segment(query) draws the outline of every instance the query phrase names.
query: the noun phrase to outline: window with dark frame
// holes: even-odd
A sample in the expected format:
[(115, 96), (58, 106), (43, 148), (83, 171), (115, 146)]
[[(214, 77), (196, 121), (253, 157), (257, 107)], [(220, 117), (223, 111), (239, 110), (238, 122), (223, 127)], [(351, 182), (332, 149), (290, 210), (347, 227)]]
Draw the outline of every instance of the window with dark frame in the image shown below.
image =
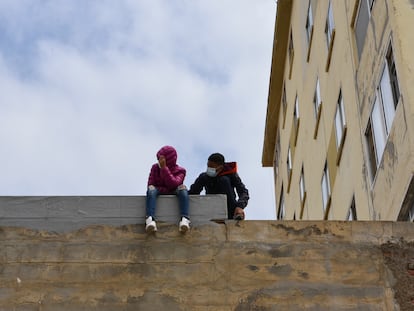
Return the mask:
[(306, 25), (305, 24), (306, 32), (307, 36), (308, 44), (310, 44), (312, 36), (313, 26), (313, 20), (311, 0), (309, 0), (308, 10), (307, 14)]
[(408, 214), (407, 221), (412, 222), (414, 222), (414, 203), (409, 210)]
[(299, 185), (300, 198), (302, 206), (303, 206), (306, 196), (306, 190), (304, 174), (304, 170), (303, 166), (302, 166), (300, 178)]
[(356, 3), (357, 7), (356, 15), (353, 21), (353, 27), (355, 35), (356, 42), (358, 54), (358, 58), (360, 60), (364, 45), (369, 22), (371, 16), (371, 12), (375, 2), (375, 0), (360, 0)]
[(372, 121), (370, 117), (367, 128), (365, 132), (365, 137), (367, 142), (367, 146), (369, 159), (369, 166), (371, 174), (371, 180), (373, 180), (375, 175), (376, 175), (377, 167), (376, 153), (374, 143), (374, 139), (372, 129)]
[(400, 95), (400, 93), (391, 43), (387, 51), (386, 58), (383, 70), (381, 74), (381, 78), (377, 87), (373, 107), (369, 119), (366, 133), (366, 137), (368, 148), (372, 181), (373, 181), (381, 161), (387, 140), (391, 130)]
[(277, 135), (275, 150), (275, 164), (274, 162), (275, 172), (277, 176), (279, 172), (279, 168), (280, 152), (281, 148), (280, 143), (280, 135), (278, 130)]
[(287, 107), (286, 90), (285, 83), (283, 84), (282, 97), (283, 114), (283, 129), (285, 125), (286, 114), (287, 112)]
[(332, 40), (333, 39), (334, 27), (335, 27), (334, 22), (333, 12), (332, 5), (332, 1), (330, 0), (329, 2), (327, 19), (326, 20), (325, 31), (327, 43), (328, 50), (330, 49)]
[(335, 116), (335, 126), (336, 140), (336, 144), (337, 150), (339, 150), (342, 144), (342, 140), (343, 140), (346, 129), (346, 122), (344, 108), (342, 93), (342, 91), (340, 90), (338, 99), (337, 104)]
[(356, 18), (353, 26), (354, 30), (357, 48), (358, 53), (358, 57), (360, 60), (363, 49), (365, 41), (366, 34), (369, 22), (370, 17), (369, 8), (367, 0), (360, 0), (358, 4), (358, 9)]
[(318, 117), (319, 109), (319, 107), (321, 103), (321, 98), (320, 89), (319, 78), (317, 78), (316, 84), (313, 101), (314, 107), (314, 111), (315, 119), (319, 118)]
[(283, 186), (282, 184), (281, 190), (279, 202), (279, 206), (277, 215), (277, 219), (279, 220), (283, 220), (285, 217), (285, 208), (284, 195), (284, 191)]
[(293, 38), (292, 29), (290, 32), (289, 44), (288, 46), (289, 64), (290, 68), (289, 69), (289, 79), (291, 78), (293, 65), (294, 57), (294, 51)]
[(329, 175), (329, 171), (327, 162), (325, 162), (325, 164), (321, 181), (322, 200), (323, 206), (323, 211), (326, 212), (330, 198), (331, 194), (330, 184)]
[(347, 220), (349, 221), (353, 221), (357, 220), (356, 206), (355, 203), (355, 197), (353, 196), (350, 207), (348, 213)]
[(290, 182), (291, 175), (292, 169), (292, 161), (291, 150), (290, 145), (288, 149), (287, 160), (287, 169), (288, 181)]
[(375, 149), (375, 155), (377, 169), (379, 167), (386, 142), (387, 138), (385, 119), (384, 114), (383, 107), (377, 95), (376, 96), (372, 110), (370, 118), (371, 126), (373, 135), (373, 145)]
[(400, 92), (396, 68), (393, 51), (392, 45), (390, 43), (390, 45), (387, 52), (386, 57), (387, 68), (389, 73), (389, 77), (394, 104), (394, 108), (396, 108), (400, 97)]
[(411, 175), (411, 178), (403, 201), (401, 205), (401, 208), (399, 214), (397, 218), (397, 221), (405, 221), (414, 222), (414, 175)]
[(313, 135), (314, 139), (316, 139), (318, 134), (318, 130), (321, 116), (322, 103), (320, 87), (319, 78), (317, 77), (316, 83), (313, 100), (313, 107), (315, 119), (316, 121)]
[(385, 64), (381, 74), (381, 78), (377, 87), (375, 98), (369, 121), (369, 125), (367, 128), (366, 136), (370, 161), (376, 160), (370, 164), (373, 180), (380, 164), (387, 140), (391, 130), (400, 95), (397, 73), (395, 66), (394, 58), (391, 44), (389, 45), (386, 56)]
[(295, 99), (294, 114), (294, 118), (295, 136), (295, 146), (296, 144), (296, 139), (298, 134), (299, 126), (299, 118), (300, 120), (299, 113), (299, 103), (298, 96), (297, 94)]

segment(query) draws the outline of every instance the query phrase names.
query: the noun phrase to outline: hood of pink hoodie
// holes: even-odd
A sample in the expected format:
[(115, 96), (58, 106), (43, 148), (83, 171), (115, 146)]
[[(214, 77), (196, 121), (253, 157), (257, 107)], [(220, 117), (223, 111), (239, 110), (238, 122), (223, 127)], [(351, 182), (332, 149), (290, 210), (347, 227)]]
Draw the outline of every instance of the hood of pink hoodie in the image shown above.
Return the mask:
[(170, 146), (163, 146), (157, 153), (157, 158), (158, 160), (160, 156), (164, 156), (166, 160), (166, 163), (167, 167), (171, 169), (175, 167), (177, 162), (177, 153), (174, 147)]

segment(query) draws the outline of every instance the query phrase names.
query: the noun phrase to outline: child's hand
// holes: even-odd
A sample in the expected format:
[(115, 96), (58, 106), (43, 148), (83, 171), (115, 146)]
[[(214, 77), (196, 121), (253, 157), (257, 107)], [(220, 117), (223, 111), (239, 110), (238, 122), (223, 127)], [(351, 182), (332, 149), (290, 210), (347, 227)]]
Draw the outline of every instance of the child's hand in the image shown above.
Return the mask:
[(164, 156), (160, 156), (158, 160), (159, 164), (159, 167), (162, 168), (166, 167), (166, 160)]

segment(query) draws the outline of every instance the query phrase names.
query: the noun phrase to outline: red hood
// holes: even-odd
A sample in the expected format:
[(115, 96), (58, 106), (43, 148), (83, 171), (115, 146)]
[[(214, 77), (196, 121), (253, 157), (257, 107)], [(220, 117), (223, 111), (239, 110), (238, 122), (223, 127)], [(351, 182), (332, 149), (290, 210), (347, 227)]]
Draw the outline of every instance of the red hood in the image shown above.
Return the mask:
[(229, 162), (224, 164), (224, 168), (223, 169), (218, 175), (219, 176), (227, 175), (237, 173), (237, 163), (235, 162)]

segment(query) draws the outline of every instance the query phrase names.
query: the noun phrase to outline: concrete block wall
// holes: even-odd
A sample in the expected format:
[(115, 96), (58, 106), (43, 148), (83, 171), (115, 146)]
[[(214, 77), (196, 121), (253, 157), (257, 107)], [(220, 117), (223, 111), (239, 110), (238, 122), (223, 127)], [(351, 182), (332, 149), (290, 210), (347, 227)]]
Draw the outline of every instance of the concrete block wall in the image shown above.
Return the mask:
[[(15, 226), (50, 231), (67, 232), (91, 225), (98, 224), (117, 226), (131, 224), (145, 224), (145, 196), (17, 196), (2, 196), (0, 200), (0, 226)], [(191, 221), (195, 225), (215, 220), (222, 220), (227, 219), (226, 195), (190, 195), (190, 215)], [(163, 195), (158, 197), (156, 213), (157, 220), (161, 222), (178, 223), (180, 216), (178, 201), (175, 195)]]

